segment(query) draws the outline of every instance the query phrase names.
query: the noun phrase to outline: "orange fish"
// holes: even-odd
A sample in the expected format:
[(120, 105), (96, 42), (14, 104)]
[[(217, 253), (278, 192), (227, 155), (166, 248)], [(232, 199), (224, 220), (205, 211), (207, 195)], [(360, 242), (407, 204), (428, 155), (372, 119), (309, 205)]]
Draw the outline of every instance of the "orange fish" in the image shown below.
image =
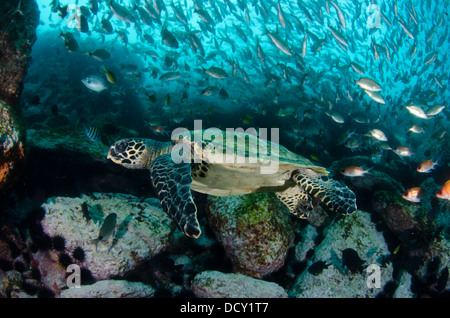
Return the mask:
[(155, 134), (169, 135), (169, 132), (165, 130), (165, 127), (156, 125), (150, 125), (151, 128)]
[(426, 193), (425, 190), (419, 187), (414, 187), (404, 192), (406, 193), (402, 194), (402, 198), (403, 198), (406, 200), (417, 203), (421, 201), (425, 194)]
[(435, 162), (434, 162), (431, 160), (425, 160), (418, 166), (416, 170), (419, 172), (424, 173), (430, 173), (438, 163), (437, 161)]
[(441, 199), (445, 199), (450, 201), (450, 180), (448, 180), (438, 192), (435, 196)]
[(362, 167), (354, 166), (350, 166), (346, 168), (340, 173), (342, 174), (349, 177), (353, 177), (362, 176), (370, 170), (373, 168), (366, 169), (365, 171)]

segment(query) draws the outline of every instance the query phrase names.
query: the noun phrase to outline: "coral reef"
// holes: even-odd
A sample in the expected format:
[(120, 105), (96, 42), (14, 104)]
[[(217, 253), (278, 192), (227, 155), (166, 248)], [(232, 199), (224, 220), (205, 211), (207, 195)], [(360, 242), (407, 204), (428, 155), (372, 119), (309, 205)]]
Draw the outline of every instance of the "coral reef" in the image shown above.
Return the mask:
[[(261, 194), (248, 198), (244, 196), (229, 197), (224, 205), (218, 205), (219, 199), (205, 196), (211, 227), (204, 215), (200, 215), (203, 233), (198, 240), (189, 239), (177, 230), (161, 208), (158, 200), (153, 198), (145, 199), (129, 195), (96, 193), (73, 198), (54, 196), (27, 217), (23, 236), (6, 226), (2, 228), (0, 239), (0, 297), (7, 297), (254, 297), (408, 297), (445, 295), (448, 288), (449, 244), (445, 239), (436, 240), (429, 245), (424, 245), (413, 238), (402, 238), (400, 250), (388, 247), (389, 233), (394, 233), (385, 227), (382, 233), (378, 222), (371, 219), (378, 214), (359, 211), (349, 216), (332, 215), (320, 228), (297, 220), (283, 209), (273, 210), (274, 202), (270, 194)], [(106, 215), (117, 213), (116, 232), (108, 239), (94, 244)], [(72, 264), (79, 266), (81, 288), (68, 288), (68, 267)], [(380, 267), (380, 285), (374, 288), (367, 285), (368, 267), (371, 263)], [(251, 236), (252, 228), (259, 228), (272, 234), (261, 241), (260, 236)], [(252, 212), (258, 212), (262, 215), (234, 214), (243, 206), (253, 206)], [(286, 244), (280, 244), (283, 240), (273, 232), (285, 231)], [(408, 240), (419, 246), (416, 251), (408, 246)], [(282, 227), (275, 219), (274, 215), (285, 220)], [(224, 228), (231, 233), (224, 244)], [(293, 244), (292, 233), (296, 233), (295, 248), (289, 249)], [(240, 232), (235, 231), (230, 224), (239, 225)], [(245, 269), (249, 274), (238, 273), (238, 268)], [(266, 257), (279, 253), (278, 257)], [(262, 279), (255, 278), (263, 273)]]

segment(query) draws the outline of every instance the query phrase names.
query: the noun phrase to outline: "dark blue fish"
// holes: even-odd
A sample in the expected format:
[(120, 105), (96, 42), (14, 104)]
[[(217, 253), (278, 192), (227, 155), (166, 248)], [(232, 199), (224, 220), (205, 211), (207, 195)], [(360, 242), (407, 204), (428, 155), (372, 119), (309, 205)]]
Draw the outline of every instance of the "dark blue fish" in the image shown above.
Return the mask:
[(354, 249), (348, 248), (342, 251), (342, 256), (343, 266), (347, 267), (352, 273), (356, 273), (358, 272), (362, 273), (363, 267), (364, 262), (365, 264), (365, 260), (362, 260)]
[(322, 261), (318, 261), (314, 263), (308, 268), (308, 272), (315, 276), (319, 275), (324, 269), (328, 268), (331, 264), (326, 264), (326, 262)]

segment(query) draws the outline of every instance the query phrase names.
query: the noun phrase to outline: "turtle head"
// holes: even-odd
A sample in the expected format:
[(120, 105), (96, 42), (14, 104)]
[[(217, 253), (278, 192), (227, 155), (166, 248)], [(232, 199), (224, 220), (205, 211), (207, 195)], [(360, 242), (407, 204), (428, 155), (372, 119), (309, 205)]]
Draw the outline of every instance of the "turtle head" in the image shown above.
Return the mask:
[(127, 139), (122, 139), (113, 144), (110, 148), (107, 155), (107, 159), (111, 159), (115, 163), (130, 169), (144, 169), (149, 168), (150, 158), (148, 148), (145, 139), (133, 138)]

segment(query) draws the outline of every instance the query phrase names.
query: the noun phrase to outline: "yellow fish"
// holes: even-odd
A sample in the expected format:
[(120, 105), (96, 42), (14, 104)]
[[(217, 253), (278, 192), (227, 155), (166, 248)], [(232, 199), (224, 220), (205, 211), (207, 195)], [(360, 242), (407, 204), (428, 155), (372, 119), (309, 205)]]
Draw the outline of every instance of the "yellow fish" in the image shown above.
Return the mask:
[(170, 93), (167, 93), (167, 94), (164, 99), (164, 103), (166, 106), (170, 104)]
[(312, 154), (311, 157), (311, 159), (316, 160), (314, 161), (320, 162), (320, 158), (316, 155)]
[(105, 72), (107, 79), (110, 83), (116, 83), (116, 79), (115, 75), (112, 71), (107, 69), (105, 65), (103, 71)]
[(240, 119), (244, 124), (250, 124), (254, 117), (252, 114), (248, 114), (246, 115)]

